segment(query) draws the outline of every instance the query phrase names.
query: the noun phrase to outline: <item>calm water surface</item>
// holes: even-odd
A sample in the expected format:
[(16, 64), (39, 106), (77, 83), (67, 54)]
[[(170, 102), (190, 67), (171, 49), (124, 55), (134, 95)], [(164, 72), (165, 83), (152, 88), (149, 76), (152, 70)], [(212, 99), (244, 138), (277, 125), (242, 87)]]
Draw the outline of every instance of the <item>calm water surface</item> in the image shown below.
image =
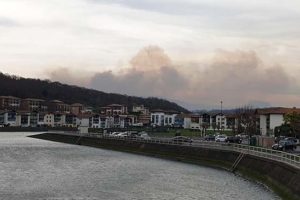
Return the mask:
[(40, 140), (26, 137), (29, 133), (0, 133), (0, 199), (32, 200), (37, 199), (120, 199), (128, 200), (135, 199), (166, 199), (178, 200), (182, 199), (221, 200), (233, 199), (242, 200), (264, 200), (279, 199), (276, 195), (262, 186), (233, 175), (227, 172), (199, 166), (131, 154), (80, 146), (64, 144)]

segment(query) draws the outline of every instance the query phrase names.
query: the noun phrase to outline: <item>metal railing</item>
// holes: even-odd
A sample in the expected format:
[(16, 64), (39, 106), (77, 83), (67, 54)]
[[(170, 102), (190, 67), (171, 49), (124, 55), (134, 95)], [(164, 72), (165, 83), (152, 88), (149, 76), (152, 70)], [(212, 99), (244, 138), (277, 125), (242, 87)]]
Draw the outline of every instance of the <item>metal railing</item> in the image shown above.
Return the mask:
[(139, 142), (150, 143), (154, 143), (172, 145), (190, 146), (197, 147), (202, 147), (211, 149), (215, 149), (233, 151), (246, 154), (255, 156), (263, 158), (277, 161), (288, 164), (297, 168), (300, 169), (300, 156), (286, 152), (274, 150), (266, 148), (247, 145), (232, 143), (213, 142), (203, 141), (198, 141), (189, 143), (189, 142), (178, 141), (174, 141), (169, 139), (159, 139), (161, 138), (144, 139), (137, 137), (138, 138), (122, 137), (117, 137), (101, 136), (104, 137), (109, 137), (110, 139), (123, 140), (127, 140)]
[(270, 149), (261, 147), (233, 143), (213, 142), (200, 140), (196, 140), (192, 142), (178, 141), (170, 139), (160, 138), (142, 139), (144, 138), (138, 137), (114, 136), (109, 135), (97, 134), (88, 134), (83, 137), (90, 137), (103, 138), (117, 140), (131, 141), (135, 142), (150, 143), (163, 144), (170, 145), (199, 147), (211, 149), (225, 150), (237, 152), (255, 156), (280, 162), (285, 163), (294, 167), (300, 169), (300, 156), (291, 153), (280, 151)]

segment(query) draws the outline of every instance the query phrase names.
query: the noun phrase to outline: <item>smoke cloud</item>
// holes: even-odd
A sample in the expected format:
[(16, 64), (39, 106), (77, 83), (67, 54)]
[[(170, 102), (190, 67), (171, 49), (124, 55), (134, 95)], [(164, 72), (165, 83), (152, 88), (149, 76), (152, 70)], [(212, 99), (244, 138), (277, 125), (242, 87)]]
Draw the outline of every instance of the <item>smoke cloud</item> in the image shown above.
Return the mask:
[(283, 67), (279, 66), (266, 66), (254, 51), (229, 51), (219, 50), (213, 58), (207, 65), (200, 68), (190, 68), (183, 65), (178, 66), (174, 64), (167, 54), (163, 50), (157, 46), (149, 46), (139, 51), (130, 61), (130, 67), (124, 68), (117, 72), (107, 71), (90, 74), (82, 79), (82, 77), (77, 77), (71, 72), (65, 68), (61, 68), (50, 73), (52, 79), (75, 84), (81, 84), (101, 91), (148, 97), (153, 96), (163, 97), (169, 99), (175, 99), (179, 102), (185, 102), (196, 105), (217, 106), (221, 100), (229, 107), (234, 107), (253, 102), (260, 102), (266, 105), (269, 103), (276, 104), (284, 103), (291, 104), (300, 100), (298, 96), (293, 96), (293, 102), (288, 102), (286, 95), (290, 88), (295, 82), (294, 78), (287, 74)]
[(75, 70), (71, 70), (68, 68), (64, 67), (61, 67), (53, 69), (48, 69), (46, 72), (46, 76), (50, 78), (49, 79), (53, 81), (57, 81), (68, 84), (75, 85), (83, 86), (88, 87), (92, 76), (93, 75), (89, 73), (82, 70), (83, 71)]

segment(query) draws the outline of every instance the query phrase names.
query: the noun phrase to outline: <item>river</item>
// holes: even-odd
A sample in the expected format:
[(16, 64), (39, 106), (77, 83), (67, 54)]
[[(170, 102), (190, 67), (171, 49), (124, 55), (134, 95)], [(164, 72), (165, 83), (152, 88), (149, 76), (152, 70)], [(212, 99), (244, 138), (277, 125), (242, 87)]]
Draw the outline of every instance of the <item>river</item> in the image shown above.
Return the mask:
[(263, 186), (244, 179), (225, 171), (189, 164), (126, 153), (81, 146), (58, 143), (30, 138), (25, 136), (35, 133), (0, 133), (0, 199), (27, 200), (42, 199), (59, 200), (64, 199), (68, 200), (75, 199), (96, 199), (111, 200), (152, 199), (179, 200), (187, 199), (216, 200), (228, 200), (232, 199), (243, 200), (262, 200), (281, 199)]

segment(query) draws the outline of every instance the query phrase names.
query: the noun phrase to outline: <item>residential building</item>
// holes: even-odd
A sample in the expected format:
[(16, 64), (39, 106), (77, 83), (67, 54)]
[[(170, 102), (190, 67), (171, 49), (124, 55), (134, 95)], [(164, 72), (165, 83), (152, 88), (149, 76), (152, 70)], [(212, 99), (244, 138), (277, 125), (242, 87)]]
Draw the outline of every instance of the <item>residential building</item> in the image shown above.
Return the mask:
[(174, 127), (180, 128), (184, 128), (184, 121), (186, 114), (179, 114), (175, 116)]
[(0, 124), (6, 126), (17, 126), (17, 115), (16, 111), (1, 111), (0, 116)]
[(93, 114), (86, 113), (82, 113), (78, 115), (77, 114), (76, 124), (77, 126), (82, 127), (91, 127), (92, 125), (91, 121), (92, 121)]
[(30, 117), (31, 113), (27, 111), (20, 111), (16, 113), (16, 122), (15, 126), (28, 127), (32, 126), (30, 124)]
[(48, 108), (45, 101), (46, 100), (40, 99), (26, 98), (28, 99), (22, 99), (21, 101), (21, 105), (20, 109), (24, 111), (40, 111), (44, 112), (48, 110)]
[(48, 103), (48, 110), (51, 112), (66, 113), (70, 113), (71, 111), (71, 106), (59, 100), (53, 100), (49, 102)]
[(211, 126), (212, 126), (211, 128), (215, 130), (215, 129), (220, 130), (228, 129), (227, 128), (227, 120), (226, 116), (222, 113), (218, 113), (212, 116), (211, 117), (212, 120), (210, 121), (212, 121)]
[(56, 127), (60, 127), (65, 126), (66, 122), (66, 114), (64, 113), (54, 113), (54, 126)]
[(134, 114), (137, 116), (137, 122), (135, 123), (145, 125), (149, 125), (151, 121), (151, 118), (150, 113), (148, 108), (144, 107), (144, 105), (133, 105), (132, 112)]
[(44, 115), (44, 124), (45, 126), (54, 127), (54, 114), (52, 113), (48, 113)]
[(127, 106), (122, 105), (118, 104), (111, 104), (109, 105), (101, 108), (101, 114), (110, 115), (118, 115), (127, 114), (128, 112)]
[(269, 135), (273, 135), (275, 127), (280, 126), (284, 123), (284, 115), (288, 113), (295, 112), (300, 113), (300, 109), (296, 108), (290, 108), (276, 107), (272, 107), (274, 108), (270, 108), (256, 109), (255, 113), (257, 116), (257, 126), (259, 129), (260, 134), (263, 136)]
[(19, 109), (20, 108), (21, 100), (21, 99), (16, 97), (10, 96), (0, 96), (0, 110), (5, 110), (5, 109), (9, 110), (13, 110), (15, 111)]
[(76, 120), (77, 122), (77, 116), (75, 114), (71, 113), (70, 114), (66, 114), (65, 117), (65, 126), (70, 127), (77, 127)]
[(172, 111), (154, 110), (151, 113), (151, 125), (154, 126), (174, 126), (175, 124), (175, 117), (179, 114), (176, 112)]
[(77, 103), (73, 103), (75, 104), (71, 104), (70, 109), (71, 113), (75, 114), (76, 115), (77, 115), (83, 112), (84, 108), (83, 104)]

